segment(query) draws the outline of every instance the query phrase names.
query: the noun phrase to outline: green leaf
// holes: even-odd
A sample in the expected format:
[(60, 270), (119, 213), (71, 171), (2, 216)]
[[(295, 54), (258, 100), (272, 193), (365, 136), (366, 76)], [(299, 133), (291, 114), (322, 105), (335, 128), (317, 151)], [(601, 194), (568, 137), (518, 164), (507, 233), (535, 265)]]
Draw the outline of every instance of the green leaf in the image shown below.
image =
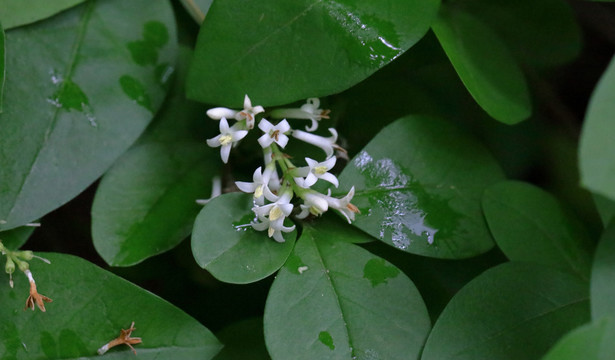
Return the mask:
[(484, 214), (492, 234), (497, 244), (507, 257), (513, 261), (527, 261), (556, 267), (562, 270), (574, 272), (584, 278), (589, 279), (592, 255), (592, 243), (585, 229), (578, 219), (565, 211), (555, 197), (543, 190), (530, 184), (516, 181), (504, 181), (487, 188), (484, 193), (482, 202)]
[(0, 0), (0, 20), (6, 29), (28, 24), (54, 15), (62, 11), (81, 3), (86, 0), (55, 0), (51, 1), (45, 0), (30, 0), (26, 1), (18, 0)]
[(0, 113), (2, 112), (3, 102), (3, 96), (5, 80), (5, 71), (6, 73), (5, 65), (6, 61), (5, 46), (5, 33), (2, 25), (0, 22)]
[(386, 0), (375, 2), (368, 0), (349, 1), (345, 0), (325, 1), (305, 0), (280, 3), (276, 0), (253, 1), (227, 0), (213, 3), (201, 28), (188, 81), (187, 92), (189, 97), (204, 102), (228, 106), (241, 106), (245, 94), (249, 94), (254, 103), (265, 106), (286, 104), (300, 99), (323, 96), (342, 91), (361, 81), (400, 55), (424, 36), (436, 15), (440, 0), (412, 1)]
[(474, 99), (490, 116), (506, 124), (514, 124), (526, 119), (531, 115), (531, 105), (528, 87), (523, 74), (506, 47), (490, 28), (470, 14), (458, 9), (442, 6), (438, 19), (432, 26), (433, 30), (462, 81)]
[(424, 302), (411, 280), (393, 265), (355, 245), (327, 236), (326, 229), (317, 231), (312, 227), (306, 227), (290, 258), (278, 274), (270, 290), (265, 309), (264, 322), (267, 347), (273, 359), (417, 359), (430, 328), (430, 321)]
[(254, 213), (250, 210), (253, 206), (253, 196), (241, 193), (227, 193), (219, 196), (211, 200), (199, 213), (195, 222), (192, 235), (192, 252), (198, 264), (207, 270), (215, 277), (224, 282), (245, 284), (260, 280), (272, 274), (282, 266), (291, 252), (297, 236), (297, 232), (283, 233), (285, 242), (279, 243), (267, 237), (267, 233), (254, 230), (249, 224), (254, 219)]
[(191, 141), (204, 142), (206, 134), (218, 132), (218, 122), (205, 119), (206, 107), (199, 103), (186, 99), (185, 94), (185, 81), (188, 69), (192, 56), (192, 50), (186, 46), (180, 45), (176, 70), (173, 74), (175, 79), (163, 106), (157, 114), (155, 118), (137, 142), (137, 144), (141, 144), (155, 142), (162, 143), (184, 142)]
[(615, 305), (613, 301), (615, 297), (615, 284), (612, 282), (615, 277), (615, 223), (606, 228), (602, 235), (595, 254), (591, 277), (591, 299), (592, 319), (597, 320), (604, 316), (610, 316), (615, 318)]
[(398, 120), (384, 129), (349, 163), (340, 176), (340, 195), (355, 185), (355, 195), (352, 201), (359, 209), (354, 225), (371, 235), (402, 250), (416, 254), (441, 258), (461, 258), (470, 257), (487, 251), (494, 246), (480, 207), (481, 195), (485, 188), (503, 178), (502, 171), (488, 152), (473, 139), (456, 127), (439, 119), (420, 116), (410, 116)]
[(36, 227), (28, 226), (24, 226), (5, 231), (0, 231), (0, 240), (7, 249), (11, 250), (16, 250), (23, 246), (29, 238), (34, 231)]
[[(0, 292), (0, 316), (3, 320), (0, 326), (0, 353), (4, 359), (66, 359), (70, 358), (101, 359), (97, 354), (97, 349), (118, 336), (121, 329), (127, 329), (134, 320), (136, 329), (131, 336), (142, 338), (143, 344), (134, 345), (140, 359), (172, 358), (177, 359), (211, 359), (222, 347), (211, 332), (179, 309), (156, 296), (126, 281), (79, 258), (68, 255), (48, 253), (43, 256), (51, 261), (51, 266), (34, 259), (29, 263), (39, 292), (51, 298), (53, 302), (46, 304), (46, 313), (41, 313), (37, 308), (34, 312), (23, 310), (29, 287), (26, 277), (19, 274), (14, 275), (15, 289), (10, 289), (6, 284)], [(129, 348), (123, 345), (112, 349), (105, 355), (104, 359), (118, 359), (134, 356)]]
[(615, 337), (615, 321), (611, 318), (604, 318), (600, 320), (583, 326), (572, 331), (563, 337), (541, 360), (576, 360), (580, 359), (589, 360), (607, 360), (612, 359), (615, 349), (615, 342), (612, 341)]
[(210, 197), (212, 185), (211, 176), (216, 170), (216, 161), (203, 143), (183, 142), (185, 143), (153, 143), (140, 145), (127, 152), (104, 176), (98, 188), (92, 207), (92, 233), (94, 244), (98, 252), (108, 264), (115, 266), (129, 266), (141, 262), (147, 258), (173, 248), (190, 234), (194, 220), (202, 207), (194, 201)]
[(541, 356), (565, 333), (589, 320), (587, 284), (574, 275), (537, 264), (512, 262), (500, 265), (485, 272), (473, 280), (455, 295), (438, 319), (428, 339), (421, 360), (473, 359), (535, 359)]
[(611, 220), (615, 218), (615, 200), (611, 200), (605, 197), (596, 194), (592, 194), (593, 199), (597, 210), (599, 214), (603, 224), (606, 227), (611, 221)]
[[(0, 162), (4, 168), (0, 175), (0, 220), (6, 221), (0, 228), (7, 229), (21, 225), (40, 217), (76, 196), (99, 177), (137, 138), (149, 122), (165, 96), (168, 78), (163, 76), (174, 64), (176, 54), (175, 25), (171, 5), (166, 1), (151, 2), (144, 0), (129, 1), (112, 0), (96, 2), (90, 2), (42, 22), (6, 32), (7, 66), (11, 71), (7, 74), (4, 101), (4, 111), (0, 118), (0, 126), (3, 130), (3, 138), (0, 144)], [(155, 64), (138, 65), (130, 46), (136, 43), (153, 50)]]
[(581, 49), (581, 33), (572, 8), (568, 2), (561, 0), (543, 0), (539, 1), (527, 0), (508, 1), (504, 0), (460, 0), (453, 3), (479, 19), (496, 32), (515, 56), (522, 62), (541, 67), (562, 65), (574, 59), (579, 53)]
[(263, 331), (263, 322), (261, 318), (252, 318), (229, 325), (216, 334), (225, 347), (222, 350), (213, 360), (266, 360), (270, 359), (265, 345)]
[(583, 126), (579, 148), (579, 157), (581, 177), (581, 182), (583, 186), (593, 192), (615, 201), (615, 159), (613, 155), (615, 151), (615, 124), (612, 120), (615, 112), (615, 78), (615, 57), (614, 57), (595, 89), (591, 97)]

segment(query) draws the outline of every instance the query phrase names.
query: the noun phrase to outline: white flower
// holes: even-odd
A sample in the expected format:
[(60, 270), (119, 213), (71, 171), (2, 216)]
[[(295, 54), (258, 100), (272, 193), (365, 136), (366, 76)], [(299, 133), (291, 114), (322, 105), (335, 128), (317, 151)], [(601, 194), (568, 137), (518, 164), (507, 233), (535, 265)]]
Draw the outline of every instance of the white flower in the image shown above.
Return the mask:
[(344, 197), (340, 199), (334, 198), (330, 196), (330, 189), (328, 192), (328, 196), (326, 197), (329, 207), (334, 209), (338, 211), (345, 216), (349, 224), (355, 219), (355, 213), (359, 213), (359, 209), (354, 205), (350, 203), (354, 195), (355, 190), (353, 185), (348, 194)]
[(275, 171), (275, 167), (267, 166), (263, 173), (260, 166), (254, 171), (253, 176), (253, 182), (243, 182), (239, 181), (235, 182), (235, 183), (240, 190), (247, 193), (254, 193), (254, 198), (257, 205), (263, 205), (265, 198), (270, 201), (275, 201), (279, 198), (274, 194), (273, 194), (269, 188), (270, 177), (271, 177), (273, 171)]
[(219, 135), (211, 139), (207, 139), (207, 144), (211, 147), (215, 147), (222, 146), (220, 151), (222, 160), (225, 163), (227, 163), (232, 145), (247, 135), (248, 131), (238, 129), (235, 124), (230, 128), (227, 121), (223, 116), (220, 121), (219, 127), (220, 133)]
[(228, 108), (222, 107), (218, 107), (207, 110), (207, 115), (211, 118), (215, 120), (219, 120), (223, 118), (229, 119), (233, 118), (236, 120), (240, 121), (245, 119), (247, 129), (251, 129), (254, 127), (255, 117), (258, 114), (264, 112), (264, 109), (261, 105), (252, 107), (251, 101), (247, 95), (245, 95), (244, 100), (244, 109), (240, 111), (234, 110)]
[(261, 119), (258, 126), (265, 134), (260, 137), (258, 141), (262, 148), (265, 148), (269, 146), (274, 142), (283, 148), (285, 147), (288, 142), (288, 136), (283, 133), (290, 131), (290, 126), (287, 121), (288, 120), (283, 120), (275, 126), (265, 119)]
[(328, 206), (327, 196), (324, 195), (315, 191), (307, 192), (303, 197), (305, 203), (300, 205), (301, 211), (297, 216), (297, 218), (302, 219), (306, 218), (310, 214), (317, 216), (319, 216), (328, 210), (329, 204)]
[(308, 164), (308, 167), (303, 167), (296, 170), (296, 174), (303, 177), (295, 177), (295, 182), (300, 186), (304, 188), (308, 188), (315, 184), (318, 179), (321, 179), (329, 182), (338, 188), (339, 183), (337, 177), (327, 171), (330, 170), (335, 166), (336, 161), (336, 157), (333, 156), (320, 163), (310, 158), (304, 158)]
[(336, 130), (333, 128), (328, 128), (332, 136), (327, 138), (307, 132), (299, 130), (293, 130), (292, 136), (298, 139), (318, 147), (322, 149), (326, 153), (326, 157), (329, 158), (334, 155), (334, 149), (338, 149), (340, 148), (336, 143), (338, 135)]
[(210, 118), (215, 120), (219, 120), (223, 118), (228, 119), (234, 119), (235, 117), (238, 113), (238, 111), (227, 108), (221, 107), (218, 107), (207, 110), (207, 114)]
[(273, 238), (279, 242), (284, 242), (281, 232), (290, 232), (294, 230), (296, 226), (287, 227), (283, 225), (284, 219), (292, 213), (293, 205), (289, 203), (293, 195), (292, 191), (286, 191), (273, 203), (262, 206), (256, 206), (252, 208), (253, 211), (257, 216), (260, 222), (251, 224), (254, 229), (259, 231), (268, 230), (268, 236)]
[(330, 110), (319, 109), (320, 103), (319, 98), (309, 98), (306, 103), (299, 108), (277, 109), (272, 111), (271, 116), (275, 118), (308, 119), (312, 121), (311, 126), (306, 126), (306, 130), (310, 132), (315, 131), (318, 126), (318, 122), (322, 119), (329, 119)]
[(246, 93), (244, 100), (244, 109), (235, 115), (235, 120), (241, 120), (245, 119), (248, 130), (254, 128), (255, 118), (256, 115), (265, 111), (263, 107), (259, 105), (253, 107), (250, 99)]

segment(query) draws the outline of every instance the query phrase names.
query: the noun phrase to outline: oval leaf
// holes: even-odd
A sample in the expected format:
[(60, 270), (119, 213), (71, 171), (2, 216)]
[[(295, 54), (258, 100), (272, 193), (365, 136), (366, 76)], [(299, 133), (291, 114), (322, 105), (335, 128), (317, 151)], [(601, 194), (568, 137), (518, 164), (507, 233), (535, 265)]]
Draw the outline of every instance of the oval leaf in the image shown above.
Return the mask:
[(481, 195), (486, 187), (502, 179), (502, 171), (489, 153), (465, 133), (448, 123), (434, 118), (411, 116), (396, 121), (382, 130), (348, 165), (339, 177), (341, 194), (354, 184), (356, 192), (352, 202), (361, 210), (353, 224), (373, 236), (404, 251), (427, 256), (442, 258), (465, 258), (485, 252), (494, 246), (480, 208)]
[(173, 248), (190, 234), (194, 221), (201, 208), (194, 200), (209, 197), (211, 192), (211, 174), (216, 171), (213, 167), (216, 163), (202, 143), (189, 143), (154, 143), (137, 146), (125, 154), (103, 178), (98, 188), (92, 207), (92, 234), (95, 247), (103, 259), (112, 266), (126, 266), (133, 265), (147, 258)]
[[(96, 352), (99, 348), (119, 335), (121, 329), (127, 329), (134, 320), (136, 329), (131, 336), (142, 338), (142, 344), (134, 345), (140, 359), (158, 359), (162, 358), (185, 359), (212, 359), (222, 346), (211, 332), (179, 309), (156, 296), (132, 284), (77, 257), (60, 254), (44, 254), (51, 262), (51, 266), (33, 259), (30, 264), (39, 292), (51, 298), (53, 302), (46, 304), (46, 313), (41, 313), (37, 308), (34, 312), (23, 310), (29, 287), (26, 277), (21, 274), (14, 274), (15, 288), (11, 289), (4, 283), (0, 292), (0, 316), (3, 320), (0, 330), (0, 353), (4, 359), (66, 359), (70, 358), (91, 359), (102, 359)], [(104, 359), (116, 359), (135, 356), (127, 346), (122, 345), (112, 349), (105, 355)]]
[(541, 360), (576, 360), (580, 359), (589, 360), (610, 360), (615, 352), (615, 342), (612, 341), (615, 337), (615, 321), (611, 318), (604, 318), (599, 321), (583, 326), (574, 330), (562, 338)]
[(0, 116), (0, 126), (3, 130), (3, 138), (0, 144), (0, 163), (4, 164), (0, 176), (0, 220), (6, 222), (0, 228), (8, 229), (30, 222), (63, 204), (81, 192), (96, 179), (133, 143), (149, 122), (165, 96), (167, 76), (176, 55), (175, 25), (171, 5), (166, 1), (151, 2), (144, 0), (128, 1), (112, 0), (87, 3), (45, 21), (7, 32), (7, 67), (11, 69), (7, 76), (4, 100), (4, 111)]
[(439, 317), (428, 339), (421, 360), (473, 359), (536, 359), (543, 355), (563, 334), (588, 321), (589, 313), (587, 285), (576, 276), (537, 264), (512, 262), (500, 265), (485, 272), (469, 283), (456, 294)]
[(612, 120), (615, 113), (615, 69), (615, 57), (614, 57), (595, 89), (590, 101), (583, 126), (579, 148), (579, 155), (581, 178), (582, 185), (591, 191), (604, 196), (615, 201), (615, 157), (613, 157), (615, 150), (615, 121)]
[(199, 213), (195, 222), (192, 235), (192, 252), (198, 264), (209, 271), (213, 276), (222, 281), (232, 283), (250, 283), (263, 279), (276, 271), (284, 264), (292, 249), (297, 235), (296, 231), (283, 234), (286, 241), (282, 243), (278, 243), (272, 239), (267, 237), (267, 233), (254, 230), (249, 224), (255, 216), (250, 210), (253, 206), (253, 196), (241, 193), (229, 193), (213, 198)]
[(56, 0), (52, 1), (44, 0), (30, 0), (26, 1), (18, 0), (0, 0), (0, 20), (7, 29), (22, 25), (31, 23), (51, 16), (85, 1), (86, 0)]
[(267, 300), (264, 319), (266, 345), (273, 359), (417, 359), (430, 328), (430, 320), (423, 300), (411, 280), (393, 265), (353, 244), (337, 241), (324, 230), (317, 232), (312, 227), (306, 227), (291, 256), (274, 281)]
[(409, 1), (387, 0), (376, 2), (369, 0), (350, 1), (346, 0), (322, 1), (304, 0), (281, 3), (276, 0), (251, 1), (229, 0), (213, 2), (201, 29), (197, 42), (194, 60), (189, 74), (187, 90), (188, 96), (200, 101), (228, 106), (240, 106), (246, 93), (257, 103), (264, 106), (286, 104), (300, 99), (337, 93), (359, 82), (400, 55), (426, 34), (439, 6), (440, 0)]
[(450, 8), (443, 6), (440, 12), (438, 20), (431, 26), (433, 30), (462, 81), (476, 102), (491, 116), (497, 120), (507, 124), (514, 124), (526, 119), (531, 115), (531, 105), (528, 87), (523, 74), (505, 46), (490, 28), (471, 15), (456, 8)]
[(592, 318), (596, 320), (608, 315), (615, 318), (615, 304), (612, 299), (615, 299), (615, 284), (612, 282), (615, 277), (615, 224), (611, 224), (604, 232), (597, 247), (591, 274), (591, 300)]
[(482, 203), (485, 217), (496, 243), (509, 259), (515, 261), (528, 261), (556, 267), (562, 270), (575, 272), (583, 278), (589, 279), (592, 255), (591, 248), (591, 240), (580, 222), (569, 214), (563, 211), (561, 204), (552, 195), (533, 185), (516, 181), (506, 181), (494, 185), (485, 190)]

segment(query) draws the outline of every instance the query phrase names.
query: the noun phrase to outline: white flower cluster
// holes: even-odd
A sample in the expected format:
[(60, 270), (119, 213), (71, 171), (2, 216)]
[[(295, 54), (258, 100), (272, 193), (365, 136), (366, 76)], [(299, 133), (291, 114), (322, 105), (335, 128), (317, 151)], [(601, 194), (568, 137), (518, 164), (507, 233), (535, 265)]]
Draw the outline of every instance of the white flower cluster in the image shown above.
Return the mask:
[[(256, 230), (261, 231), (267, 230), (268, 236), (279, 242), (284, 242), (283, 233), (293, 231), (296, 226), (284, 227), (284, 220), (292, 213), (294, 206), (290, 201), (295, 197), (302, 200), (297, 218), (303, 219), (311, 214), (318, 216), (332, 208), (340, 212), (349, 222), (353, 221), (358, 208), (350, 202), (354, 194), (354, 187), (341, 199), (332, 197), (330, 191), (325, 195), (311, 188), (319, 179), (326, 181), (338, 188), (339, 182), (337, 177), (329, 172), (336, 164), (335, 150), (344, 151), (336, 144), (338, 135), (334, 128), (329, 128), (330, 137), (325, 137), (311, 133), (317, 129), (320, 119), (328, 119), (329, 110), (319, 109), (320, 101), (316, 98), (311, 98), (300, 108), (274, 110), (269, 114), (272, 119), (282, 119), (275, 124), (262, 117), (258, 123), (258, 128), (264, 133), (258, 139), (259, 145), (263, 148), (264, 158), (264, 167), (259, 167), (253, 172), (253, 182), (236, 182), (237, 187), (244, 192), (253, 194), (255, 219), (250, 225)], [(220, 122), (220, 134), (206, 141), (210, 147), (220, 147), (222, 162), (227, 163), (231, 148), (247, 135), (248, 131), (254, 128), (257, 115), (266, 112), (262, 106), (253, 106), (247, 94), (244, 100), (244, 109), (239, 111), (221, 107), (211, 109), (206, 112), (209, 117)], [(306, 157), (306, 166), (300, 167), (295, 166), (287, 155), (282, 152), (289, 141), (289, 136), (320, 148), (325, 152), (326, 158), (322, 162)], [(292, 129), (287, 119), (303, 119), (312, 121), (310, 126), (306, 126), (306, 131)], [(228, 119), (237, 120), (233, 125), (229, 126)]]

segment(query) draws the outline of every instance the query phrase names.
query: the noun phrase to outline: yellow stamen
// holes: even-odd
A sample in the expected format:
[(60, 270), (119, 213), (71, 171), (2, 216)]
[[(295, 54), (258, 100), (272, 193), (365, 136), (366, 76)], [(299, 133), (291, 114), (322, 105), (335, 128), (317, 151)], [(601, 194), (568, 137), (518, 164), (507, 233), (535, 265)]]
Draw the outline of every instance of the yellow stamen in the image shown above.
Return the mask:
[(314, 173), (317, 175), (322, 175), (326, 173), (327, 171), (327, 170), (326, 166), (322, 166), (322, 165), (314, 168)]
[(219, 140), (220, 144), (224, 146), (225, 145), (230, 144), (232, 141), (232, 136), (227, 134), (228, 135), (224, 135), (220, 136)]
[(260, 198), (263, 194), (263, 185), (258, 185), (260, 186), (257, 186), (254, 193), (254, 197), (256, 198)]
[(271, 208), (269, 215), (269, 219), (270, 221), (274, 221), (278, 219), (283, 216), (282, 210), (276, 205)]

